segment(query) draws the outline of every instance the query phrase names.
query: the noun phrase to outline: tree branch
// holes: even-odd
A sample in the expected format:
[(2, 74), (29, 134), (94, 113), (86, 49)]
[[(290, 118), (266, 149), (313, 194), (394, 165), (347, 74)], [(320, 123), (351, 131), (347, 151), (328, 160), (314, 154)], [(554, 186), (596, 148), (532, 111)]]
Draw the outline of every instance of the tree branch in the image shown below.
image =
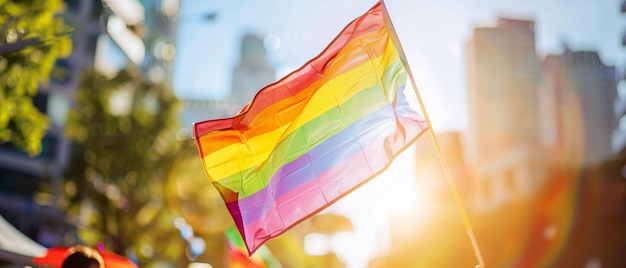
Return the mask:
[(36, 37), (32, 37), (34, 38), (30, 38), (18, 41), (19, 42), (9, 44), (1, 45), (0, 48), (0, 55), (2, 55), (18, 51), (30, 46), (33, 46), (38, 44), (42, 42)]

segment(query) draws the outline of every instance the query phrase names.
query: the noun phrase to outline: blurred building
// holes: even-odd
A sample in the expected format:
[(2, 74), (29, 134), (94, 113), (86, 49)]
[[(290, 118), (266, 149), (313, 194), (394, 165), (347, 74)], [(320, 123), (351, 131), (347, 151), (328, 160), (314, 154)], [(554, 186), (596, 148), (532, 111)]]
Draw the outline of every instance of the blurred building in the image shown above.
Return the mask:
[[(151, 82), (171, 84), (171, 70), (175, 49), (173, 45), (174, 33), (178, 11), (178, 0), (90, 0), (86, 1), (66, 0), (66, 10), (62, 15), (71, 28), (72, 52), (68, 58), (58, 60), (51, 73), (50, 84), (40, 89), (34, 101), (39, 110), (47, 114), (51, 124), (42, 142), (42, 153), (32, 158), (8, 144), (0, 145), (0, 215), (22, 232), (45, 246), (76, 243), (75, 236), (71, 235), (73, 229), (72, 224), (66, 221), (65, 213), (56, 208), (62, 188), (61, 177), (68, 164), (72, 144), (63, 136), (66, 118), (78, 89), (82, 70), (94, 67), (103, 73), (113, 75), (119, 70), (128, 66), (137, 67)], [(51, 187), (51, 195), (37, 193), (42, 184)]]
[(240, 107), (252, 101), (257, 92), (262, 88), (275, 81), (275, 70), (267, 61), (267, 51), (264, 46), (262, 37), (252, 34), (247, 34), (242, 38), (240, 60), (233, 70), (232, 80), (231, 99)]
[(554, 120), (551, 135), (554, 135), (554, 144), (560, 154), (566, 153), (570, 158), (578, 158), (582, 166), (597, 165), (607, 160), (613, 155), (612, 146), (612, 135), (616, 125), (614, 109), (617, 96), (615, 73), (615, 67), (606, 66), (595, 51), (574, 51), (566, 48), (561, 55), (548, 55), (543, 61), (545, 81), (543, 90), (546, 90), (554, 112)]
[(112, 76), (120, 70), (129, 66), (138, 68), (151, 83), (163, 83), (168, 86), (172, 86), (174, 58), (176, 53), (174, 42), (179, 11), (179, 0), (103, 0), (104, 9), (103, 18), (107, 34), (99, 35), (96, 57), (95, 68), (100, 72)]
[(180, 109), (178, 118), (181, 129), (179, 132), (179, 139), (191, 138), (192, 127), (194, 123), (206, 120), (231, 117), (237, 114), (237, 113), (241, 108), (240, 106), (236, 106), (227, 100), (213, 100), (191, 99), (180, 100), (181, 109)]
[[(614, 151), (622, 153), (626, 151), (626, 93), (626, 73), (622, 66), (621, 70), (617, 70), (616, 78), (618, 87), (618, 92), (620, 92), (620, 95), (616, 102), (616, 115), (618, 119), (618, 125), (614, 133), (613, 146)], [(626, 14), (626, 1), (623, 1), (620, 6), (620, 10), (622, 14)], [(626, 48), (626, 34), (622, 34), (621, 45)]]
[[(42, 142), (42, 152), (34, 157), (30, 157), (21, 151), (16, 149), (9, 144), (5, 144), (0, 147), (0, 214), (22, 232), (46, 246), (59, 244), (68, 238), (63, 235), (73, 228), (66, 222), (64, 213), (55, 208), (61, 189), (60, 181), (63, 170), (67, 167), (70, 148), (70, 144), (65, 138), (63, 133), (66, 116), (78, 86), (81, 70), (93, 64), (97, 36), (103, 32), (99, 22), (102, 6), (99, 1), (66, 1), (67, 9), (63, 16), (67, 24), (73, 28), (71, 36), (73, 46), (71, 55), (67, 58), (58, 60), (52, 70), (49, 86), (40, 88), (34, 100), (36, 107), (42, 112), (48, 115), (51, 124)], [(34, 195), (42, 184), (50, 185), (52, 195)]]
[(540, 64), (535, 51), (534, 21), (500, 18), (495, 27), (483, 27), (475, 28), (466, 48), (469, 119), (469, 129), (466, 142), (466, 157), (477, 182), (477, 190), (483, 195), (476, 207), (487, 209), (517, 197), (527, 195), (535, 191), (542, 180), (545, 162), (542, 156), (542, 140), (540, 126), (539, 102), (537, 84), (541, 74)]
[[(613, 138), (613, 143), (612, 147), (614, 152), (626, 152), (626, 101), (623, 97), (619, 97), (616, 101), (615, 106), (615, 112), (617, 123)], [(626, 87), (626, 80), (622, 79), (617, 80), (618, 85), (618, 93), (620, 88)]]

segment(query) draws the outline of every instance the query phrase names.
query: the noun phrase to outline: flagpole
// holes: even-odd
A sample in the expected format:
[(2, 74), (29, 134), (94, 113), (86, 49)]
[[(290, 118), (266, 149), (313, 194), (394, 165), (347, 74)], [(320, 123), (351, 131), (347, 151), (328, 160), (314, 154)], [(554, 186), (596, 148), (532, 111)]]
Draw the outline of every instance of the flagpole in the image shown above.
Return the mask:
[(416, 95), (425, 120), (428, 126), (431, 138), (436, 148), (437, 154), (443, 169), (450, 188), (454, 197), (465, 227), (467, 235), (469, 236), (476, 257), (479, 263), (475, 268), (482, 268), (486, 267), (483, 259), (471, 225), (461, 199), (446, 160), (444, 156), (438, 139), (434, 131), (427, 112), (413, 76), (405, 54), (394, 27), (385, 4), (383, 0), (380, 0), (387, 19), (387, 21), (392, 31), (394, 42), (400, 54), (400, 57), (407, 69), (407, 72)]

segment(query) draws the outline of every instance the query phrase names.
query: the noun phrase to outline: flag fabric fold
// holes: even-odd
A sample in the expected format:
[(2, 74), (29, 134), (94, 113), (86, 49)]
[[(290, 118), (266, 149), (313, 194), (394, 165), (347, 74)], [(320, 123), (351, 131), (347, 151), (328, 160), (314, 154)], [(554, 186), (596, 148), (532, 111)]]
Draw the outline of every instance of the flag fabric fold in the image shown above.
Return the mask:
[(205, 172), (224, 200), (250, 255), (268, 240), (285, 232), (295, 225), (327, 207), (385, 170), (395, 157), (415, 141), (427, 128), (427, 124), (414, 105), (415, 93), (406, 87), (407, 70), (404, 57), (394, 43), (395, 33), (387, 24), (386, 13), (378, 2), (370, 10), (347, 25), (322, 53), (280, 80), (261, 89), (250, 104), (234, 117), (194, 123), (193, 130)]

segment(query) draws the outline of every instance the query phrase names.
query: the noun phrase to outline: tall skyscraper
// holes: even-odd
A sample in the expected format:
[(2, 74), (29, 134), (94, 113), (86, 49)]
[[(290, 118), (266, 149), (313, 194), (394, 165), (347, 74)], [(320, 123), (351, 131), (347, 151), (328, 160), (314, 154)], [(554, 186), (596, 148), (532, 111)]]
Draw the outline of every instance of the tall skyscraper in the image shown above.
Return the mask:
[(470, 135), (475, 147), (472, 151), (470, 162), (490, 161), (494, 158), (500, 157), (502, 153), (516, 147), (521, 143), (532, 145), (538, 144), (539, 139), (538, 116), (537, 80), (540, 76), (540, 67), (535, 50), (535, 42), (534, 23), (529, 21), (506, 19), (499, 19), (496, 27), (476, 28), (467, 46), (467, 62), (470, 117)]
[(239, 62), (233, 71), (231, 97), (235, 105), (240, 107), (250, 102), (254, 97), (258, 90), (275, 81), (275, 69), (267, 63), (266, 50), (263, 44), (263, 38), (253, 34), (248, 34), (243, 37), (241, 47), (241, 57)]
[(615, 68), (604, 64), (597, 53), (592, 51), (572, 51), (567, 48), (561, 55), (548, 55), (543, 62), (545, 77), (545, 88), (551, 95), (555, 113), (554, 135), (555, 147), (560, 151), (579, 159), (581, 165), (592, 165), (600, 163), (612, 155), (612, 135), (616, 125), (614, 109), (617, 95)]
[(540, 64), (535, 51), (534, 21), (499, 18), (495, 27), (483, 27), (475, 28), (473, 34), (467, 44), (466, 53), (469, 118), (469, 129), (466, 142), (466, 157), (478, 183), (478, 189), (482, 193), (485, 206), (495, 205), (514, 197), (518, 194), (524, 195), (533, 191), (537, 186), (541, 177), (541, 168), (535, 167), (542, 162), (540, 149), (541, 145), (539, 104), (537, 86), (540, 75)]

